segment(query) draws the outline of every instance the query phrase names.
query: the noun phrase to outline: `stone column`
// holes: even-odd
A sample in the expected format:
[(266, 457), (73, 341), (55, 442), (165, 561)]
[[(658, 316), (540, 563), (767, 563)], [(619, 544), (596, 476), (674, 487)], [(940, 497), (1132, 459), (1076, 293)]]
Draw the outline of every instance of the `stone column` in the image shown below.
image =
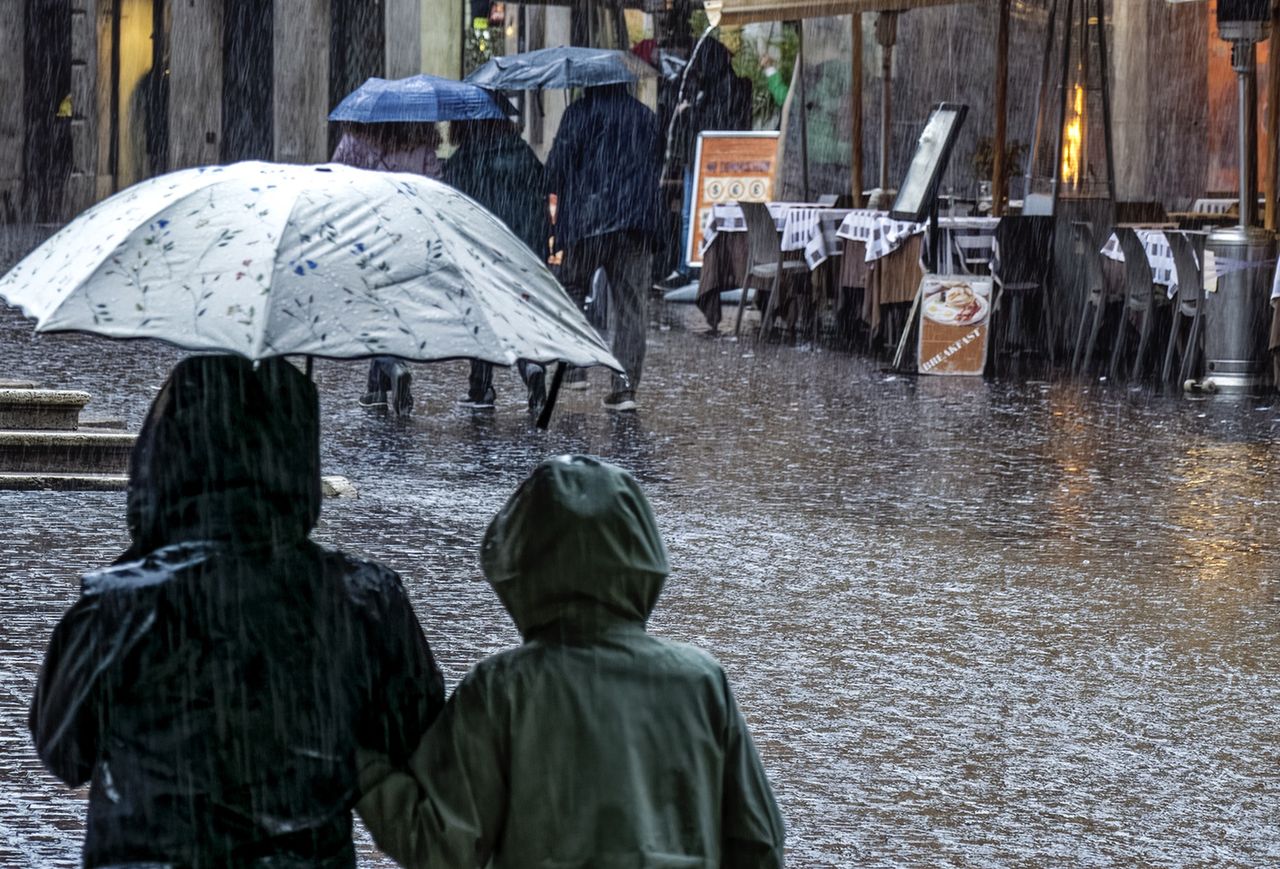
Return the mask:
[(173, 2), (170, 35), (169, 118), (169, 170), (173, 171), (193, 166), (219, 163), (222, 122), (223, 0), (200, 0), (199, 3)]
[(469, 4), (464, 8), (464, 0), (420, 0), (421, 72), (455, 79), (461, 77), (462, 63), (463, 27), (469, 25)]
[(24, 12), (26, 3), (21, 0), (0, 0), (0, 21), (6, 22), (6, 26), (0, 28), (0, 57), (9, 58), (8, 62), (0, 64), (0, 92), (7, 96), (0, 102), (0, 222), (13, 218), (22, 203), (24, 171), (24, 143), (25, 139), (23, 43), (25, 28)]
[(64, 202), (65, 216), (69, 218), (110, 193), (112, 181), (106, 161), (109, 150), (110, 122), (110, 0), (71, 0), (71, 103), (72, 165)]
[(431, 8), (436, 0), (386, 0), (385, 13), (385, 47), (386, 67), (384, 75), (388, 78), (401, 78), (422, 73), (424, 5)]
[(1147, 3), (1115, 3), (1112, 12), (1113, 35), (1110, 46), (1110, 59), (1114, 73), (1111, 85), (1113, 137), (1117, 201), (1146, 201), (1159, 194), (1151, 189), (1151, 130), (1149, 120), (1151, 54)]
[(328, 0), (275, 0), (273, 27), (273, 103), (274, 159), (280, 162), (304, 163), (321, 162), (327, 159), (327, 117), (329, 110), (329, 68), (330, 6)]

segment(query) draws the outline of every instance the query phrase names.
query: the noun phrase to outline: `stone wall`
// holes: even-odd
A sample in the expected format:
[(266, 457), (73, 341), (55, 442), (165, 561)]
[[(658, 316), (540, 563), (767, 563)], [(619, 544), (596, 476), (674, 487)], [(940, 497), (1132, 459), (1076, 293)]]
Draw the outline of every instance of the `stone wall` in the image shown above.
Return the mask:
[(222, 0), (201, 0), (200, 3), (173, 3), (170, 37), (169, 120), (170, 127), (168, 160), (170, 170), (217, 163), (220, 155), (220, 136), (222, 128), (222, 34), (224, 5)]
[(273, 94), (274, 157), (277, 161), (295, 163), (323, 162), (328, 156), (327, 116), (330, 109), (328, 81), (330, 33), (329, 0), (275, 0), (273, 51), (274, 88)]
[(0, 222), (14, 219), (23, 197), (24, 157), (24, 82), (23, 43), (25, 27), (25, 0), (0, 0), (0, 18), (5, 24), (0, 30), (0, 58), (5, 59), (0, 65), (0, 94), (6, 94), (0, 102)]

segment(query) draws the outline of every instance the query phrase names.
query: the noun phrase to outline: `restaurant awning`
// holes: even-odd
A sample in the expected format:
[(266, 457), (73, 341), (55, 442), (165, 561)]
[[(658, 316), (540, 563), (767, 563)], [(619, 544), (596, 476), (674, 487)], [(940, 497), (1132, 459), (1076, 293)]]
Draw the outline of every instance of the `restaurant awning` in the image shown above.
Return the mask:
[(709, 22), (713, 25), (732, 26), (760, 22), (800, 20), (806, 18), (839, 16), (859, 13), (901, 11), (974, 2), (974, 0), (705, 0), (704, 5)]

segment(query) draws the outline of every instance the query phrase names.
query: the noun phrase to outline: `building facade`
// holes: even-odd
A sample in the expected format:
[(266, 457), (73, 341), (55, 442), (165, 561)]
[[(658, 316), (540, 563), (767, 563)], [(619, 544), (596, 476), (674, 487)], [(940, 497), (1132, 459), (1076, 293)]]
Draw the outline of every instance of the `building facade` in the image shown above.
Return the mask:
[(323, 161), (331, 151), (333, 134), (325, 117), (338, 100), (370, 75), (398, 77), (424, 71), (456, 77), (461, 72), (463, 2), (453, 0), (0, 0), (0, 91), (8, 97), (0, 105), (0, 221), (60, 222), (108, 195), (146, 177), (184, 167), (249, 159), (301, 162)]

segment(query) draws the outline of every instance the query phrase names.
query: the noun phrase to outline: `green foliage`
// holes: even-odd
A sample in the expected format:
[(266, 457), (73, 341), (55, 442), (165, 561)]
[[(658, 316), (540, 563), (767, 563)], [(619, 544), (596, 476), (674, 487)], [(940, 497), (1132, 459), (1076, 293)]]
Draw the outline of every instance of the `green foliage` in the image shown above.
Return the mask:
[[(733, 57), (732, 64), (735, 74), (750, 80), (752, 87), (752, 118), (756, 126), (763, 126), (776, 119), (779, 109), (768, 89), (764, 71), (760, 65), (760, 56), (754, 40), (744, 39), (741, 27), (721, 27), (711, 37), (718, 38), (728, 49)], [(772, 58), (784, 83), (790, 84), (799, 44), (798, 33), (792, 24), (782, 24), (780, 44)], [(690, 17), (690, 30), (695, 43), (707, 29), (708, 20), (704, 9), (695, 9)]]

